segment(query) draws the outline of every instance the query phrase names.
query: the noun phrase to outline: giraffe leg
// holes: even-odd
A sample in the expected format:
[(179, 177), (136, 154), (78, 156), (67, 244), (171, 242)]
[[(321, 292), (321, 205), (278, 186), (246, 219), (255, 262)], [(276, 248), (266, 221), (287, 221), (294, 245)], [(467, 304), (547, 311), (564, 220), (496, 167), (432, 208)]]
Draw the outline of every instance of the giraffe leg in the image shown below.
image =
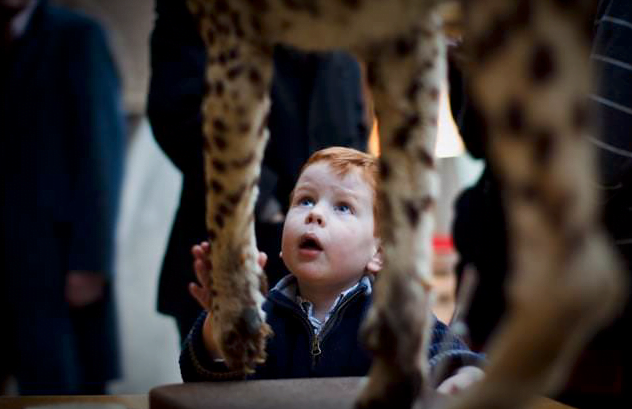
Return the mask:
[(503, 183), (510, 224), (515, 270), (509, 290), (510, 310), (489, 348), (490, 359), (486, 379), (451, 408), (520, 408), (533, 394), (550, 393), (562, 385), (574, 360), (591, 336), (614, 315), (622, 299), (623, 280), (621, 269), (601, 226), (593, 180), (595, 173), (593, 159), (586, 138), (586, 100), (588, 85), (588, 39), (582, 31), (583, 11), (589, 2), (579, 0), (571, 3), (546, 0), (508, 2), (504, 0), (479, 0), (467, 10), (468, 34), (473, 52), (472, 71), (474, 93), (485, 112), (492, 138), (491, 157)]
[(272, 74), (272, 53), (265, 47), (243, 39), (234, 23), (231, 13), (214, 3), (201, 1), (189, 1), (190, 8), (198, 17), (201, 33), (206, 45), (208, 61), (206, 71), (207, 94), (202, 106), (203, 118), (205, 179), (207, 190), (207, 206), (206, 221), (210, 244), (211, 271), (208, 280), (212, 301), (211, 311), (213, 332), (229, 368), (251, 373), (257, 364), (265, 361), (265, 339), (271, 332), (261, 308), (264, 298), (260, 289), (265, 286), (265, 275), (257, 262), (258, 254), (254, 234), (254, 208), (260, 171), (260, 164), (268, 137), (266, 122), (270, 104), (268, 93)]
[(431, 256), (430, 240), (433, 226), (431, 214), (437, 195), (437, 180), (433, 155), (437, 121), (440, 83), (445, 77), (445, 50), (440, 28), (440, 18), (435, 13), (428, 13), (418, 26), (396, 40), (377, 43), (365, 53), (368, 80), (373, 90), (376, 108), (380, 123), (381, 146), (379, 199), (382, 243), (385, 259), (385, 265), (376, 283), (374, 305), (363, 326), (363, 337), (375, 356), (367, 384), (357, 402), (359, 408), (387, 407), (409, 408), (427, 386), (427, 338), (429, 327), (432, 323), (430, 308)]

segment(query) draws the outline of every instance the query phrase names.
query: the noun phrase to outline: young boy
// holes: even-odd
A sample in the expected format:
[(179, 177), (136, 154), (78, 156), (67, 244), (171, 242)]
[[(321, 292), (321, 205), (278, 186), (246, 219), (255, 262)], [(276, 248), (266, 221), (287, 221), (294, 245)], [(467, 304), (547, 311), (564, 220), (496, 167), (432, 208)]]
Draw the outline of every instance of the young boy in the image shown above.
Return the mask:
[[(374, 157), (353, 149), (334, 147), (315, 152), (303, 167), (292, 195), (283, 230), (281, 257), (292, 274), (284, 278), (271, 290), (263, 307), (275, 335), (268, 340), (266, 362), (258, 367), (252, 378), (261, 379), (340, 376), (365, 376), (371, 364), (370, 354), (363, 348), (358, 336), (360, 325), (370, 306), (373, 278), (383, 265), (377, 229), (376, 189), (377, 163)], [(217, 380), (243, 378), (241, 373), (229, 372), (221, 360), (212, 335), (210, 317), (203, 312), (185, 341), (180, 360), (181, 371), (184, 381)], [(439, 392), (452, 392), (468, 385), (482, 376), (482, 371), (472, 365), (482, 362), (481, 356), (472, 352), (439, 321), (435, 321), (429, 355), (431, 367), (446, 366), (462, 368), (438, 387)], [(208, 269), (206, 258), (208, 242), (193, 248), (195, 270), (200, 278)], [(208, 306), (208, 291), (192, 282), (190, 291), (202, 306)], [(262, 252), (259, 263), (265, 264), (265, 256)]]

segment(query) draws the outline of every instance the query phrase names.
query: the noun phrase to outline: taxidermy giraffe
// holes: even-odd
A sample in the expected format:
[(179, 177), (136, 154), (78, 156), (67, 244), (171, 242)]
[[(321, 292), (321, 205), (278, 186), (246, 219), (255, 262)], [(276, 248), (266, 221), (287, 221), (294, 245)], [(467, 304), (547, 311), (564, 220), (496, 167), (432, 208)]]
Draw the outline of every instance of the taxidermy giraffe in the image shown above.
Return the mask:
[[(272, 71), (272, 46), (279, 42), (310, 51), (344, 49), (364, 60), (380, 123), (380, 220), (385, 266), (375, 287), (374, 305), (364, 325), (363, 336), (374, 357), (367, 384), (357, 402), (359, 407), (409, 407), (435, 385), (430, 385), (426, 349), (430, 319), (432, 210), (437, 196), (437, 175), (433, 150), (437, 128), (439, 86), (445, 75), (446, 54), (437, 0), (188, 0), (189, 9), (197, 18), (208, 56), (206, 72), (207, 92), (203, 105), (204, 149), (207, 193), (207, 225), (211, 248), (211, 270), (207, 283), (211, 289), (213, 329), (229, 367), (248, 373), (265, 359), (265, 341), (270, 332), (261, 309), (266, 278), (258, 265), (253, 223), (253, 210), (261, 160), (268, 135), (266, 127)], [(620, 268), (598, 222), (597, 197), (590, 183), (595, 173), (589, 147), (583, 137), (587, 130), (585, 97), (588, 85), (587, 57), (588, 43), (584, 24), (591, 0), (463, 0), (473, 94), (485, 112), (492, 141), (490, 156), (501, 173), (506, 192), (516, 270), (510, 290), (511, 310), (490, 347), (486, 379), (449, 405), (455, 408), (517, 408), (533, 394), (558, 388), (587, 338), (613, 315), (622, 297)]]

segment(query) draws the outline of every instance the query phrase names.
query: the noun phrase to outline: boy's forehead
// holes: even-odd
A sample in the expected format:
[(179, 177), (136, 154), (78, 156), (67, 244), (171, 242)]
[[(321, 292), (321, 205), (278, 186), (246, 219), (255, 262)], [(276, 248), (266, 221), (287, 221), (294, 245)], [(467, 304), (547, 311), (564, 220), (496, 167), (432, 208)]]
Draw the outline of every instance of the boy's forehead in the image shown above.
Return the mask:
[(334, 168), (326, 162), (322, 161), (311, 164), (304, 169), (300, 176), (295, 188), (299, 188), (303, 185), (313, 185), (321, 186), (333, 183), (333, 188), (343, 190), (367, 190), (371, 192), (372, 188), (368, 181), (363, 177), (360, 169), (356, 167), (350, 167), (346, 173), (342, 173)]
[(304, 169), (299, 178), (299, 182), (301, 181), (316, 180), (321, 181), (323, 175), (336, 179), (342, 182), (343, 181), (354, 183), (362, 182), (363, 183), (367, 183), (361, 176), (360, 170), (356, 167), (349, 167), (347, 172), (338, 171), (327, 162), (323, 161), (319, 161), (309, 165)]

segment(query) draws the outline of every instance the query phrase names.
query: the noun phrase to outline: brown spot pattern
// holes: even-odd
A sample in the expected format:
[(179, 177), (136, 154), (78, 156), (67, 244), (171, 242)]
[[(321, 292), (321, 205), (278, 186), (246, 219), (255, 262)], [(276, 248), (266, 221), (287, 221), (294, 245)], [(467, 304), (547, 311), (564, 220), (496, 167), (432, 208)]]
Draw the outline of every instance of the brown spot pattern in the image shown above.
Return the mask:
[(410, 226), (416, 227), (419, 222), (422, 212), (426, 212), (433, 206), (434, 201), (431, 197), (426, 197), (421, 199), (404, 200), (403, 204), (403, 208), (409, 222)]
[(536, 83), (542, 83), (552, 79), (556, 73), (556, 69), (553, 50), (549, 45), (543, 42), (539, 42), (534, 48), (531, 55), (530, 74), (531, 79)]
[(250, 124), (248, 123), (243, 123), (238, 126), (238, 132), (241, 134), (245, 134), (249, 133), (250, 129)]
[(243, 65), (238, 65), (231, 68), (227, 71), (227, 78), (232, 81), (239, 77), (244, 71), (245, 70)]
[(473, 46), (475, 54), (475, 58), (481, 63), (497, 52), (505, 46), (509, 33), (508, 27), (500, 17), (497, 17), (490, 25), (487, 32), (481, 34), (479, 39)]
[(256, 153), (252, 152), (245, 157), (240, 159), (236, 159), (231, 161), (231, 166), (237, 169), (241, 169), (247, 166), (253, 162), (255, 158), (255, 154)]
[(236, 191), (235, 192), (228, 195), (227, 196), (228, 201), (234, 205), (237, 205), (241, 199), (245, 191), (245, 187), (243, 186)]
[(519, 199), (529, 203), (533, 203), (539, 200), (540, 195), (535, 183), (531, 182), (532, 183), (527, 183), (522, 186), (519, 186), (516, 190)]
[(218, 214), (216, 214), (214, 218), (214, 220), (217, 225), (220, 229), (224, 227), (224, 219), (222, 215)]
[(581, 100), (582, 101), (576, 101), (573, 105), (571, 113), (571, 123), (574, 131), (579, 132), (587, 128), (590, 120), (589, 115), (588, 109), (585, 101)]
[(435, 161), (433, 156), (424, 148), (419, 148), (417, 151), (417, 156), (420, 161), (427, 167), (433, 169), (435, 166)]
[(229, 8), (227, 0), (216, 0), (215, 3), (215, 11), (220, 14), (225, 13), (230, 10), (229, 9)]
[(360, 8), (362, 4), (361, 0), (342, 0), (342, 3), (346, 6), (352, 9), (356, 10)]
[(374, 61), (368, 61), (366, 64), (366, 69), (367, 81), (370, 86), (377, 86), (378, 82), (379, 75), (378, 72), (378, 64)]
[(223, 96), (225, 88), (224, 85), (225, 84), (221, 81), (217, 81), (215, 85), (215, 89), (218, 96)]
[(262, 78), (260, 72), (255, 68), (251, 68), (248, 73), (248, 77), (251, 83), (257, 85), (261, 84), (262, 82)]
[(534, 159), (537, 165), (543, 166), (548, 164), (552, 156), (554, 149), (554, 145), (555, 139), (553, 134), (550, 130), (546, 129), (542, 129), (535, 133), (534, 138)]
[(504, 122), (508, 130), (515, 133), (520, 133), (523, 129), (525, 125), (524, 112), (524, 108), (519, 100), (515, 99), (511, 99), (511, 100), (507, 102), (504, 113)]
[(215, 136), (214, 139), (215, 144), (219, 150), (223, 151), (227, 148), (227, 144), (226, 140), (222, 137), (218, 136)]
[(416, 114), (412, 114), (406, 119), (404, 124), (396, 130), (392, 140), (392, 145), (397, 148), (404, 149), (408, 143), (412, 134), (412, 130), (421, 123), (420, 117)]
[(220, 119), (216, 118), (217, 119), (214, 119), (212, 123), (215, 130), (216, 130), (219, 132), (227, 132), (228, 130), (228, 128), (224, 121)]
[(423, 86), (423, 82), (420, 80), (416, 79), (411, 82), (406, 91), (406, 97), (409, 102), (414, 103), (418, 94), (424, 88)]
[(379, 170), (382, 180), (386, 180), (390, 177), (391, 171), (389, 163), (382, 157), (380, 157), (379, 160)]
[(225, 216), (228, 216), (231, 212), (229, 208), (224, 204), (223, 203), (219, 205), (218, 209), (219, 213)]
[(403, 57), (407, 56), (414, 51), (417, 44), (417, 39), (414, 37), (399, 37), (395, 42), (395, 51), (398, 56)]
[(211, 182), (211, 188), (215, 193), (219, 194), (223, 192), (224, 188), (222, 184), (218, 181), (216, 179), (212, 179)]
[(212, 161), (212, 165), (215, 170), (220, 173), (225, 173), (226, 169), (226, 167), (225, 163), (217, 159), (213, 159)]

